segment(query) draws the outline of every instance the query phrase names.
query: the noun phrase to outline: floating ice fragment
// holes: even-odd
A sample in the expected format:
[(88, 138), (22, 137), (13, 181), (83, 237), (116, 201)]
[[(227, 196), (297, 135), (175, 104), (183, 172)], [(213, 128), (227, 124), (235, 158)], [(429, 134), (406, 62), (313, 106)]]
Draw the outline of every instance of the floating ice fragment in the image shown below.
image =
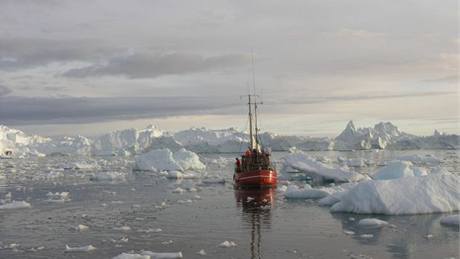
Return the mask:
[(347, 235), (354, 235), (355, 233), (355, 232), (348, 230), (344, 230), (343, 232)]
[(232, 241), (227, 241), (227, 240), (225, 241), (220, 244), (219, 243), (219, 247), (229, 248), (230, 247), (236, 247), (237, 245), (236, 243)]
[(388, 222), (374, 218), (364, 218), (366, 219), (362, 219), (358, 222), (358, 226), (368, 228), (380, 228), (385, 226), (388, 225)]
[(25, 201), (12, 201), (12, 202), (0, 205), (0, 210), (3, 209), (13, 209), (30, 208), (31, 206), (31, 204)]
[(141, 255), (145, 255), (150, 256), (151, 259), (178, 259), (183, 258), (182, 252), (168, 252), (164, 253), (147, 251), (143, 251), (142, 250)]
[(127, 226), (122, 226), (120, 227), (115, 227), (114, 230), (123, 231), (131, 231), (131, 227)]
[(71, 247), (67, 245), (65, 247), (65, 252), (87, 252), (91, 251), (96, 250), (96, 247), (95, 247), (91, 245), (84, 246), (78, 247)]
[(85, 225), (81, 224), (80, 224), (75, 228), (80, 231), (85, 231), (89, 229), (89, 227)]
[(204, 249), (202, 249), (196, 253), (199, 255), (203, 255), (202, 256), (208, 255), (207, 254)]
[(164, 241), (160, 243), (163, 245), (169, 245), (173, 243), (175, 241), (171, 240), (167, 240), (169, 241)]
[(178, 187), (171, 192), (176, 193), (177, 193), (181, 194), (185, 192), (185, 190), (179, 187)]
[(147, 255), (136, 254), (128, 253), (123, 253), (119, 255), (112, 258), (113, 259), (151, 259), (151, 257)]
[(148, 228), (146, 229), (142, 229), (138, 230), (138, 232), (145, 233), (155, 233), (162, 232), (162, 229), (161, 228), (151, 229), (153, 228)]
[(361, 234), (360, 237), (365, 239), (369, 239), (374, 237), (374, 235), (372, 234)]

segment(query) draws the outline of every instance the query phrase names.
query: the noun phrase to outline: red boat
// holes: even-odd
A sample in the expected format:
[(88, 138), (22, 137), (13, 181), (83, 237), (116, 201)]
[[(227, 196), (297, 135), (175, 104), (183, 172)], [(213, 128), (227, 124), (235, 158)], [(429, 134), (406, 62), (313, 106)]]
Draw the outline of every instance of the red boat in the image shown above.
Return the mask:
[[(248, 95), (249, 103), (248, 101), (249, 111), (249, 128), (250, 142), (247, 151), (241, 156), (241, 160), (237, 158), (233, 179), (236, 186), (268, 187), (276, 186), (277, 180), (277, 173), (275, 167), (272, 165), (270, 157), (271, 157), (270, 151), (263, 150), (258, 137), (257, 116), (257, 105), (261, 104), (256, 101), (257, 95)], [(254, 117), (252, 111), (252, 105), (254, 108)], [(250, 100), (254, 97), (254, 101)], [(253, 126), (253, 118), (255, 122)]]

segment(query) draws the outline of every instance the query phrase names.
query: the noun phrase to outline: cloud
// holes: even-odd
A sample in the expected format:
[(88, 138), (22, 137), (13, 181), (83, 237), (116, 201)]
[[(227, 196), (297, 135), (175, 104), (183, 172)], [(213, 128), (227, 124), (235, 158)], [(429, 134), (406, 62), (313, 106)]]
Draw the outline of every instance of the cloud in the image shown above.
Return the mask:
[(248, 59), (246, 55), (225, 55), (205, 57), (199, 55), (178, 53), (151, 55), (142, 53), (115, 57), (103, 64), (99, 64), (70, 70), (64, 73), (64, 76), (71, 77), (85, 77), (109, 75), (123, 75), (132, 78), (155, 78), (163, 75), (180, 74), (184, 74), (215, 70), (221, 70), (230, 67), (248, 64)]
[(0, 86), (0, 97), (5, 96), (11, 93), (12, 91), (11, 89), (5, 86), (1, 85)]
[(0, 122), (8, 124), (25, 124), (50, 122), (55, 123), (68, 123), (91, 122), (109, 121), (113, 120), (155, 117), (164, 117), (182, 115), (217, 114), (223, 114), (227, 113), (237, 106), (244, 108), (239, 99), (231, 100), (213, 99), (202, 97), (134, 97), (106, 98), (66, 97), (52, 98), (48, 97), (30, 98), (14, 96), (2, 99), (0, 103)]
[(33, 38), (0, 38), (0, 70), (7, 70), (5, 71), (41, 66), (54, 62), (90, 61), (95, 61), (120, 52), (122, 49), (105, 44), (101, 41), (86, 39), (67, 40), (55, 39)]

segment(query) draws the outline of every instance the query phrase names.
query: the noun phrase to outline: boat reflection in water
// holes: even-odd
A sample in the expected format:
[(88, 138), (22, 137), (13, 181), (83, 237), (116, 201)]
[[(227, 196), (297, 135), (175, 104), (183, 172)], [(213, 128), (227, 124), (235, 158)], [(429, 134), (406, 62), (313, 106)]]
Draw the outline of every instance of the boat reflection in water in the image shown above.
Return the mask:
[(242, 219), (247, 225), (248, 229), (250, 232), (250, 249), (251, 259), (262, 258), (262, 251), (261, 246), (262, 240), (261, 229), (271, 229), (271, 210), (274, 205), (275, 197), (275, 188), (251, 189), (244, 189), (240, 188), (235, 190), (235, 196), (238, 208), (242, 208)]

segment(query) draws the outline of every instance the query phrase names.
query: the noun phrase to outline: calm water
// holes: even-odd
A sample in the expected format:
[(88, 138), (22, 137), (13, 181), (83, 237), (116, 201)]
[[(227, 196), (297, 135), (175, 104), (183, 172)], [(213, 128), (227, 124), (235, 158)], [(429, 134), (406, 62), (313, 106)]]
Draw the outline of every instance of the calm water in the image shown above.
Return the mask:
[[(108, 160), (96, 159), (102, 170), (126, 172), (127, 180), (115, 181), (93, 181), (89, 179), (95, 170), (84, 171), (66, 170), (59, 173), (63, 163), (77, 158), (59, 157), (28, 160), (24, 161), (0, 160), (0, 171), (8, 176), (0, 184), (0, 199), (10, 192), (14, 200), (26, 200), (32, 204), (32, 208), (8, 210), (0, 210), (0, 258), (111, 258), (123, 252), (146, 250), (158, 252), (173, 252), (182, 251), (184, 258), (440, 258), (459, 257), (459, 229), (439, 225), (441, 214), (410, 216), (373, 216), (387, 221), (395, 226), (372, 230), (361, 229), (356, 226), (359, 219), (370, 216), (346, 214), (330, 214), (328, 207), (320, 207), (313, 201), (288, 201), (276, 190), (234, 190), (230, 182), (234, 155), (207, 155), (203, 158), (208, 164), (208, 175), (224, 177), (228, 180), (226, 184), (203, 184), (198, 180), (167, 180), (153, 173), (131, 171), (132, 162), (115, 159)], [(361, 157), (374, 160), (378, 163), (409, 152), (386, 152), (312, 152), (312, 155), (334, 158), (338, 155), (350, 158)], [(421, 154), (432, 153), (444, 159), (443, 167), (458, 171), (458, 154), (448, 151), (425, 151)], [(70, 202), (49, 202), (47, 192), (70, 192)], [(89, 252), (65, 253), (65, 244), (72, 246), (94, 245), (98, 250)], [(234, 241), (238, 246), (227, 248), (218, 247), (225, 240)], [(79, 231), (74, 228), (82, 223), (90, 228), (85, 231)], [(187, 191), (181, 194), (173, 192), (178, 186)], [(208, 255), (204, 256), (196, 254), (203, 248)], [(356, 232), (352, 235), (345, 234), (343, 230)], [(119, 230), (123, 226), (129, 226), (130, 230)], [(210, 163), (218, 157), (221, 163)], [(366, 172), (374, 168), (358, 169)], [(147, 231), (160, 228), (161, 232)], [(274, 154), (276, 159), (284, 154)]]

